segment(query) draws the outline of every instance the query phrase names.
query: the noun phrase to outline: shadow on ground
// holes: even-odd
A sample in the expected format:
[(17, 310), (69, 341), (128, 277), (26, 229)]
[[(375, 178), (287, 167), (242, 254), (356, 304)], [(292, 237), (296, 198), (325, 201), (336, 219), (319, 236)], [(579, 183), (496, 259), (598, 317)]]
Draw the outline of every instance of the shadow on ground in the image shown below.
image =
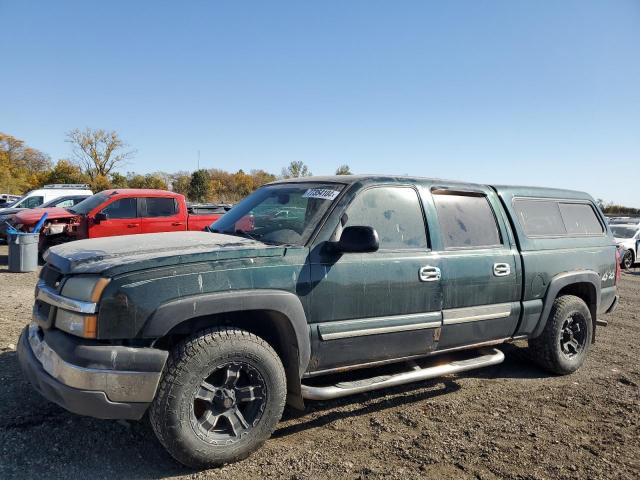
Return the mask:
[[(74, 415), (49, 402), (36, 393), (22, 376), (18, 364), (16, 351), (0, 352), (0, 379), (3, 384), (0, 394), (0, 436), (5, 446), (0, 452), (0, 478), (29, 478), (43, 475), (49, 478), (76, 478), (85, 477), (102, 478), (121, 477), (141, 479), (163, 478), (194, 473), (172, 460), (155, 438), (148, 421), (132, 422), (101, 420)], [(519, 347), (506, 346), (507, 359), (503, 364), (459, 376), (450, 376), (324, 402), (309, 402), (306, 412), (287, 410), (279, 427), (274, 434), (274, 438), (282, 438), (312, 429), (325, 427), (338, 420), (371, 414), (457, 392), (461, 387), (458, 382), (461, 378), (514, 378), (531, 379), (546, 376), (542, 371), (524, 362)]]

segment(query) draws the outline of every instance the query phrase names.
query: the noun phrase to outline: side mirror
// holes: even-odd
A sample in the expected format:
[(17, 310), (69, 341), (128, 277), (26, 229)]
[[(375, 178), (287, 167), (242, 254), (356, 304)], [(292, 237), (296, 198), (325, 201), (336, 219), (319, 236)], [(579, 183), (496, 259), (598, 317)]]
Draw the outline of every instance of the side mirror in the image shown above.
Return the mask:
[(365, 253), (374, 252), (379, 249), (379, 240), (377, 232), (374, 228), (366, 226), (349, 226), (343, 230), (339, 240), (330, 244), (333, 251), (341, 253)]
[(94, 218), (94, 223), (97, 224), (108, 219), (108, 215), (107, 214), (103, 212), (100, 212), (96, 214)]

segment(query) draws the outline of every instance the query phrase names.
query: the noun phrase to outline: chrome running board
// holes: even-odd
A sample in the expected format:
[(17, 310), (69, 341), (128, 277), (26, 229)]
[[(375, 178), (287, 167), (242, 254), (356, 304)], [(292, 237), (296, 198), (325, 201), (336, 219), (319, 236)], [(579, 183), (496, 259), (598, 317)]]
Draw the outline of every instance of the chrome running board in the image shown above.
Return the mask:
[(343, 382), (327, 386), (314, 386), (302, 385), (302, 395), (304, 399), (313, 400), (327, 400), (344, 397), (349, 395), (371, 391), (434, 378), (445, 375), (457, 373), (498, 364), (503, 362), (505, 357), (502, 351), (495, 348), (480, 350), (478, 356), (470, 359), (456, 360), (440, 365), (417, 369), (413, 368), (409, 371), (396, 374), (384, 375), (367, 379), (348, 382)]

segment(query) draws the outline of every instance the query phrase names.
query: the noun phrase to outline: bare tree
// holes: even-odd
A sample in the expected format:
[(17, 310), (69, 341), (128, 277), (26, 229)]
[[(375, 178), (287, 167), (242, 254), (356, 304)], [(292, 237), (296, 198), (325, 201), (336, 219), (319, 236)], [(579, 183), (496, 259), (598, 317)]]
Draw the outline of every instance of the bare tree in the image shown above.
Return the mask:
[(71, 144), (74, 157), (76, 162), (91, 179), (101, 176), (106, 178), (112, 170), (118, 166), (124, 165), (127, 161), (135, 155), (135, 150), (127, 150), (128, 145), (123, 141), (115, 131), (108, 131), (101, 129), (95, 130), (88, 128), (82, 131), (78, 129), (68, 132), (66, 141)]

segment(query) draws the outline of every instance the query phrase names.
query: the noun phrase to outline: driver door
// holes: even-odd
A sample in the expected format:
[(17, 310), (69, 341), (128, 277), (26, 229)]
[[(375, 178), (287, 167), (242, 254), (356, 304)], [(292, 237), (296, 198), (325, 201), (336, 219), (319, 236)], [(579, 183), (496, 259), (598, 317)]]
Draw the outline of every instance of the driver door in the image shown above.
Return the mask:
[(113, 236), (137, 234), (141, 233), (141, 222), (138, 213), (138, 203), (136, 198), (123, 198), (113, 200), (104, 207), (97, 213), (106, 214), (107, 218), (97, 223), (93, 221), (89, 229), (89, 238), (93, 238)]
[[(342, 217), (338, 230), (351, 226), (371, 226), (379, 235), (379, 250), (372, 253), (335, 253), (318, 247), (311, 252), (311, 284), (309, 312), (314, 344), (311, 367), (315, 373), (352, 365), (360, 365), (407, 357), (425, 355), (435, 348), (441, 324), (442, 291), (437, 276), (440, 260), (429, 248), (422, 206), (416, 190), (411, 186), (376, 186), (361, 191), (353, 199)], [(435, 275), (423, 275), (427, 269)]]

